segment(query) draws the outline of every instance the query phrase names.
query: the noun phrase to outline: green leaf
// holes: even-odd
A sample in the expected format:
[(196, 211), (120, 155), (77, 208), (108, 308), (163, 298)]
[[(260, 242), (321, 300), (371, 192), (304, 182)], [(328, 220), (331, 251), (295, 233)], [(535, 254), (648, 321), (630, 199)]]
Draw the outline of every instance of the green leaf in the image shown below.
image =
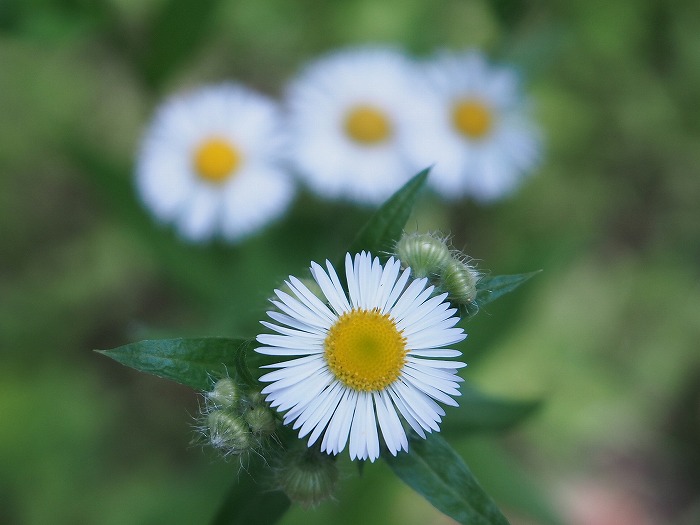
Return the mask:
[(541, 272), (541, 269), (537, 271), (521, 274), (491, 276), (487, 275), (482, 277), (477, 283), (477, 295), (474, 301), (467, 306), (462, 312), (466, 318), (474, 315), (478, 312), (479, 308), (495, 300), (504, 295), (513, 291), (529, 279)]
[(484, 431), (501, 431), (512, 427), (530, 416), (540, 408), (542, 402), (538, 400), (519, 401), (503, 399), (486, 395), (473, 388), (463, 384), (460, 389), (462, 394), (459, 399), (459, 407), (449, 408), (442, 424), (442, 432), (446, 434), (469, 433)]
[(219, 0), (170, 0), (165, 2), (151, 26), (149, 44), (146, 48), (147, 54), (141, 59), (142, 73), (147, 84), (157, 90), (161, 87), (168, 77), (201, 48), (206, 38), (210, 33), (211, 26)]
[[(363, 250), (370, 251), (373, 255), (381, 257), (387, 253), (391, 253), (402, 233), (415, 203), (426, 181), (430, 168), (426, 168), (411, 179), (380, 207), (360, 231), (349, 248), (349, 253), (354, 254)], [(344, 267), (343, 262), (338, 268)]]
[[(245, 359), (241, 359), (241, 354), (252, 354), (253, 341), (246, 339), (214, 338), (196, 338), (194, 339), (177, 339), (147, 340), (126, 345), (110, 350), (98, 350), (98, 352), (132, 368), (180, 383), (202, 391), (210, 389), (214, 380), (227, 375), (239, 376), (241, 363), (245, 364)], [(250, 371), (244, 371), (250, 375)]]
[(536, 271), (522, 274), (491, 276), (486, 276), (479, 280), (477, 284), (477, 292), (476, 303), (480, 306), (487, 304), (508, 293), (512, 292), (522, 284), (534, 276), (541, 272), (541, 269)]
[(253, 525), (270, 525), (276, 523), (289, 509), (291, 502), (283, 492), (266, 490), (255, 482), (252, 476), (261, 469), (257, 469), (251, 474), (241, 474), (238, 482), (232, 486), (226, 498), (211, 523), (213, 525), (236, 525), (240, 524)]
[(475, 525), (508, 525), (508, 521), (478, 483), (469, 469), (462, 459), (439, 434), (431, 434), (425, 440), (413, 435), (409, 436), (409, 453), (400, 453), (396, 456), (386, 455), (385, 459), (393, 471), (407, 484), (424, 497), (440, 511), (462, 524)]

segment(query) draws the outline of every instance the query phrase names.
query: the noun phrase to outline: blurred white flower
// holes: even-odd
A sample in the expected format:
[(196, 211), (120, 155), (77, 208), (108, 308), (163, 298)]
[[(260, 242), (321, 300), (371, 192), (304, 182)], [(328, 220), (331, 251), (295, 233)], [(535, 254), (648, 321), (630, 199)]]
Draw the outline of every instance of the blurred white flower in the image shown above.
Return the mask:
[(528, 104), (521, 92), (517, 75), (512, 69), (490, 65), (481, 53), (471, 51), (460, 53), (443, 52), (425, 65), (426, 74), (433, 89), (432, 96), (426, 100), (431, 106), (428, 116), (412, 136), (410, 147), (406, 150), (415, 164), (434, 165), (427, 183), (447, 200), (468, 195), (478, 200), (487, 201), (504, 197), (513, 191), (524, 176), (537, 166), (542, 148), (539, 130), (528, 116)]
[(279, 108), (274, 101), (241, 85), (230, 83), (208, 87), (170, 99), (159, 108), (144, 136), (136, 168), (137, 189), (143, 202), (160, 221), (174, 224), (181, 235), (191, 241), (203, 241), (218, 235), (229, 241), (237, 241), (284, 213), (294, 194), (294, 186), (287, 174), (278, 165), (281, 148)]
[(401, 262), (391, 257), (384, 266), (367, 252), (346, 256), (345, 269), (348, 292), (343, 288), (333, 266), (326, 260), (327, 271), (314, 262), (310, 270), (323, 295), (320, 300), (300, 280), (290, 276), (286, 283), (293, 295), (276, 289), (277, 300), (272, 301), (279, 311), (269, 311), (268, 315), (278, 324), (266, 322), (261, 323), (278, 334), (259, 334), (257, 353), (282, 357), (281, 362), (264, 367), (278, 369), (262, 376), (260, 380), (269, 384), (262, 391), (270, 405), (285, 413), (284, 422), (299, 430), (299, 438), (307, 436), (309, 448), (321, 438), (320, 450), (337, 455), (348, 444), (351, 459), (376, 460), (380, 453), (379, 429), (389, 452), (393, 455), (408, 448), (407, 437), (399, 414), (417, 434), (425, 438), (426, 432), (439, 431), (439, 423), (445, 412), (436, 401), (455, 406), (460, 380), (456, 370), (466, 365), (449, 359), (462, 355), (459, 351), (444, 347), (460, 342), (467, 336), (457, 327), (456, 310), (445, 301), (447, 293), (432, 296), (434, 289), (425, 278), (409, 281), (410, 269), (401, 271)]
[(380, 204), (413, 175), (428, 165), (411, 163), (403, 151), (405, 134), (420, 122), (423, 94), (421, 76), (417, 74), (417, 65), (400, 51), (390, 48), (357, 48), (331, 53), (311, 63), (291, 82), (287, 91), (287, 103), (290, 137), (289, 157), (294, 168), (312, 191), (325, 198), (339, 198), (367, 204)]

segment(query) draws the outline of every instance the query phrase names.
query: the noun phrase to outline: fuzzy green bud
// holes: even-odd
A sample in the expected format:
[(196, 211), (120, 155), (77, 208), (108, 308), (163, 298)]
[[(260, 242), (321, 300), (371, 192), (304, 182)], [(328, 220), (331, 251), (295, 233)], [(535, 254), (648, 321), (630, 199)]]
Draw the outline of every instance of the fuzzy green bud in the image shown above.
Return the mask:
[(207, 423), (209, 440), (212, 446), (220, 450), (226, 455), (232, 454), (237, 455), (249, 450), (253, 444), (250, 431), (248, 424), (239, 417), (224, 410), (214, 410), (207, 415)]
[(251, 408), (244, 413), (244, 418), (250, 429), (255, 434), (265, 436), (272, 434), (276, 429), (277, 425), (277, 421), (273, 412), (265, 405), (258, 405)]
[(405, 267), (407, 266), (412, 269), (412, 275), (417, 278), (429, 277), (439, 273), (451, 260), (451, 256), (450, 251), (445, 241), (430, 233), (414, 233), (410, 234), (404, 234), (401, 239), (397, 242), (395, 249), (395, 254)]
[(333, 495), (339, 475), (336, 463), (331, 457), (315, 448), (307, 448), (288, 451), (281, 466), (275, 472), (277, 485), (284, 491), (291, 500), (298, 503), (304, 507), (312, 507), (316, 506)]
[(454, 257), (440, 274), (440, 286), (444, 291), (448, 292), (448, 298), (451, 302), (465, 305), (472, 302), (476, 299), (477, 291), (476, 287), (479, 277), (478, 272), (473, 268), (467, 264), (455, 258)]
[(233, 409), (237, 406), (240, 398), (240, 390), (234, 381), (230, 378), (223, 378), (216, 382), (212, 391), (207, 393), (206, 396), (207, 402), (209, 402), (220, 408)]

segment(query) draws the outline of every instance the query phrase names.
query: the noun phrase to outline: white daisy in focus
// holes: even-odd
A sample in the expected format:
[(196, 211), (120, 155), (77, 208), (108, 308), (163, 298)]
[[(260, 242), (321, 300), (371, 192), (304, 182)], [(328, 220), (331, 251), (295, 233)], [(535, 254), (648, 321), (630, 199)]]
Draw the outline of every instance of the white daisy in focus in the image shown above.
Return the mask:
[(229, 241), (236, 241), (260, 228), (283, 213), (290, 203), (294, 193), (293, 183), (278, 164), (282, 143), (279, 135), (280, 121), (279, 109), (272, 100), (239, 84), (224, 84), (201, 89), (166, 101), (159, 109), (145, 133), (136, 167), (136, 183), (141, 199), (154, 215), (163, 222), (174, 224), (181, 235), (189, 240), (202, 241), (219, 235)]
[(320, 450), (335, 455), (342, 451), (349, 442), (350, 458), (374, 461), (380, 454), (379, 430), (388, 450), (393, 455), (409, 447), (402, 420), (424, 439), (427, 432), (438, 431), (444, 411), (438, 403), (456, 406), (453, 397), (460, 396), (457, 371), (464, 363), (444, 359), (460, 356), (460, 351), (443, 348), (461, 341), (467, 336), (455, 325), (459, 320), (443, 294), (431, 297), (435, 287), (427, 285), (426, 278), (409, 281), (410, 269), (401, 271), (401, 262), (391, 257), (384, 266), (367, 252), (352, 257), (347, 253), (345, 267), (349, 293), (344, 290), (332, 265), (326, 260), (327, 272), (318, 264), (312, 262), (311, 272), (324, 297), (320, 300), (298, 279), (291, 276), (286, 283), (292, 295), (276, 289), (277, 300), (271, 300), (280, 311), (269, 311), (268, 315), (277, 323), (261, 323), (278, 334), (261, 334), (256, 339), (263, 345), (255, 350), (259, 353), (293, 359), (266, 366), (277, 369), (262, 376), (260, 381), (270, 383), (261, 390), (269, 403), (284, 415), (284, 424), (292, 423), (302, 439), (308, 435), (309, 448), (321, 438)]
[(539, 130), (527, 115), (528, 105), (521, 92), (517, 75), (512, 69), (489, 65), (482, 54), (471, 51), (463, 53), (443, 52), (426, 65), (426, 72), (433, 89), (430, 115), (412, 137), (407, 153), (417, 164), (433, 165), (428, 184), (446, 199), (453, 199), (467, 195), (484, 202), (504, 197), (513, 191), (525, 175), (537, 166), (542, 148)]
[(341, 198), (365, 204), (377, 204), (383, 202), (413, 175), (428, 166), (411, 163), (403, 153), (403, 136), (422, 119), (421, 112), (424, 89), (415, 63), (400, 51), (389, 48), (360, 48), (334, 52), (309, 64), (289, 86), (287, 92), (288, 121), (290, 136), (289, 158), (296, 171), (313, 192), (325, 198)]

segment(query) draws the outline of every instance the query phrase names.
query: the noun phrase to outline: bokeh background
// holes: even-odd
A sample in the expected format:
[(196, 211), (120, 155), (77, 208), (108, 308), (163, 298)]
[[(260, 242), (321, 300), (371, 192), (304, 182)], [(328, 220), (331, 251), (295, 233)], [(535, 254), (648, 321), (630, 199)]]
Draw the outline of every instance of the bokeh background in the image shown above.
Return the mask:
[[(268, 294), (289, 273), (299, 273), (312, 259), (337, 258), (372, 210), (319, 200), (301, 191), (288, 217), (239, 246), (187, 246), (152, 220), (135, 199), (132, 184), (133, 159), (142, 130), (163, 96), (207, 83), (235, 79), (276, 97), (304, 62), (337, 47), (370, 43), (398, 44), (421, 58), (440, 48), (479, 48), (521, 72), (547, 139), (543, 165), (512, 198), (486, 207), (468, 200), (448, 205), (427, 193), (410, 221), (417, 229), (452, 232), (454, 245), (478, 260), (481, 268), (497, 274), (545, 270), (515, 293), (487, 307), (466, 326), (470, 336), (462, 347), (470, 365), (464, 377), (487, 392), (515, 398), (545, 400), (537, 415), (505, 434), (449, 436), (451, 441), (514, 523), (553, 525), (695, 524), (700, 522), (700, 115), (700, 13), (694, 0), (547, 1), (491, 0), (300, 0), (0, 0), (0, 524), (205, 524), (241, 470), (237, 461), (225, 462), (191, 442), (199, 400), (189, 389), (127, 369), (91, 351), (145, 338), (196, 335), (254, 335)], [(362, 480), (347, 463), (337, 500), (312, 511), (295, 508), (281, 523), (450, 523), (379, 464), (366, 467)]]

